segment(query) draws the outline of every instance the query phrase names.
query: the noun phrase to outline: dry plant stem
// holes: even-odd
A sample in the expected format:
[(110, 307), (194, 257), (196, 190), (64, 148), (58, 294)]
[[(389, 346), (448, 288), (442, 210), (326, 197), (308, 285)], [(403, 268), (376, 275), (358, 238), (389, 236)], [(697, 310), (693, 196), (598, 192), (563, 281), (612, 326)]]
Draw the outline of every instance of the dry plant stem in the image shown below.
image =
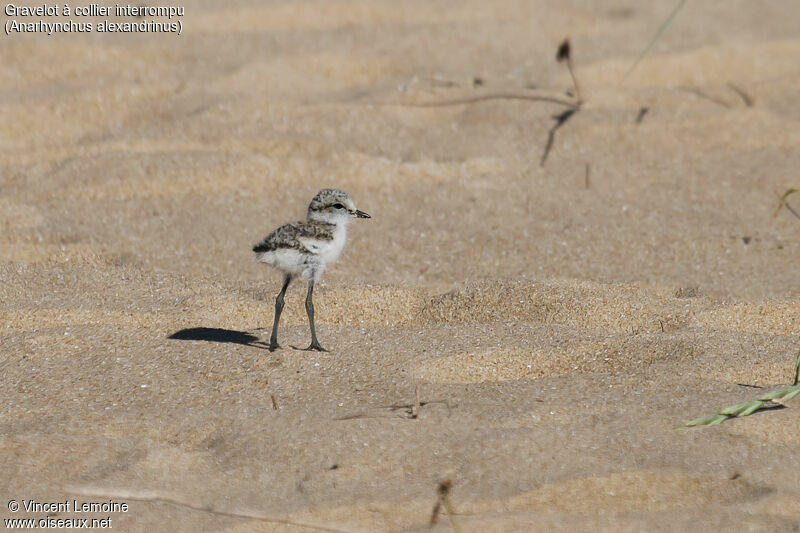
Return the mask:
[(542, 96), (508, 93), (495, 93), (477, 96), (461, 98), (451, 100), (428, 102), (411, 103), (405, 102), (370, 102), (370, 105), (399, 106), (402, 107), (443, 107), (468, 104), (494, 100), (512, 100), (535, 101), (547, 102), (570, 107), (575, 106), (574, 102), (550, 96)]
[(574, 67), (572, 58), (571, 56), (567, 58), (567, 66), (569, 71), (572, 78), (574, 88), (575, 92), (575, 96), (578, 104), (583, 102), (580, 91), (578, 82), (574, 72)]
[(572, 116), (581, 108), (578, 107), (574, 107), (567, 110), (560, 114), (553, 117), (555, 122), (548, 134), (548, 139), (539, 165), (543, 167), (551, 150), (554, 142), (556, 131)]
[(787, 203), (785, 201), (783, 204), (792, 215), (799, 219), (800, 219), (800, 213), (799, 213)]
[(441, 498), (437, 498), (437, 500), (432, 511), (431, 518), (430, 517), (429, 527), (433, 527), (438, 521), (438, 516), (441, 508), (442, 502)]
[(754, 103), (753, 98), (742, 89), (736, 85), (732, 83), (728, 83), (729, 87), (740, 96), (747, 107), (753, 107)]
[(97, 488), (74, 486), (63, 487), (65, 492), (89, 497), (121, 499), (161, 504), (173, 505), (220, 516), (243, 519), (249, 519), (278, 524), (329, 532), (343, 533), (348, 531), (334, 527), (291, 520), (287, 518), (267, 515), (257, 511), (237, 510), (228, 511), (217, 509), (210, 505), (202, 506), (161, 491), (131, 491), (123, 489), (114, 489), (108, 490)]
[(420, 398), (419, 393), (418, 386), (415, 386), (415, 400), (413, 405), (411, 409), (411, 418), (417, 418), (419, 413), (420, 407)]
[(448, 495), (444, 495), (444, 505), (450, 521), (452, 526), (455, 533), (461, 533), (461, 529), (459, 524), (456, 518), (456, 514)]
[(460, 533), (461, 529), (457, 521), (455, 511), (449, 498), (449, 493), (453, 483), (448, 479), (441, 482), (437, 489), (437, 499), (431, 515), (430, 522), (431, 527), (437, 523), (439, 514), (442, 507), (444, 507), (453, 528), (456, 533)]
[(787, 204), (787, 197), (799, 191), (795, 188), (791, 188), (784, 192), (784, 193), (779, 200), (779, 203), (774, 212), (773, 217), (777, 216), (783, 207), (787, 207), (788, 210), (796, 217), (800, 218), (797, 212)]
[(440, 483), (437, 492), (437, 497), (436, 502), (432, 511), (430, 519), (429, 526), (432, 527), (437, 523), (440, 511), (443, 504), (443, 500), (444, 492), (449, 489), (448, 481)]
[(719, 98), (709, 95), (700, 89), (693, 87), (678, 87), (678, 91), (679, 90), (690, 93), (714, 103), (730, 110), (731, 105)]
[(576, 106), (580, 106), (582, 100), (578, 83), (574, 71), (574, 66), (571, 53), (571, 46), (570, 41), (567, 37), (558, 47), (556, 57), (557, 62), (565, 62), (572, 78), (576, 101)]

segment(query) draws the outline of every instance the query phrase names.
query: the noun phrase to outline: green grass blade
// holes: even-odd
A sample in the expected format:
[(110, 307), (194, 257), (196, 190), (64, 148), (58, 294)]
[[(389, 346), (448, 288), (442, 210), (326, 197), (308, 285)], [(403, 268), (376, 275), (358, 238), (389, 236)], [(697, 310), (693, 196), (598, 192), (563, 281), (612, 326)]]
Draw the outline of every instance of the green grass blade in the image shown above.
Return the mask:
[(718, 414), (711, 418), (711, 420), (708, 425), (716, 425), (720, 424), (726, 420), (731, 417), (728, 415)]
[(759, 400), (766, 401), (771, 401), (782, 398), (785, 396), (790, 389), (781, 389), (772, 391), (760, 397)]
[(786, 390), (790, 391), (785, 395), (784, 395), (782, 400), (787, 401), (793, 398), (799, 394), (800, 394), (800, 385), (797, 385), (789, 389)]
[(696, 426), (701, 425), (715, 425), (720, 423), (729, 417), (726, 415), (718, 414), (708, 417), (698, 418), (686, 423), (684, 426), (679, 426), (682, 428), (687, 428)]
[(764, 406), (764, 402), (760, 401), (749, 402), (749, 405), (736, 416), (747, 416), (762, 408)]
[(794, 384), (790, 387), (771, 391), (761, 396), (756, 400), (740, 403), (725, 407), (716, 415), (694, 419), (679, 427), (678, 429), (704, 425), (716, 425), (721, 423), (730, 418), (750, 415), (763, 408), (770, 402), (782, 400), (782, 403), (791, 399), (800, 394), (800, 383), (798, 383), (798, 379), (800, 372), (800, 353), (799, 351), (795, 364), (795, 375)]
[(680, 0), (675, 8), (660, 27), (645, 49), (642, 51), (633, 64), (625, 74), (622, 79), (622, 83), (629, 76), (651, 49), (662, 34), (674, 19), (687, 0)]
[(758, 399), (766, 401), (771, 401), (779, 399), (788, 400), (800, 393), (800, 385), (795, 385), (788, 388), (776, 390), (768, 393)]
[(758, 400), (754, 402), (752, 401), (744, 402), (726, 407), (719, 412), (719, 414), (727, 415), (733, 417), (740, 416), (742, 412), (749, 410), (753, 412), (751, 409), (754, 403), (756, 404), (756, 409), (761, 406), (762, 402)]

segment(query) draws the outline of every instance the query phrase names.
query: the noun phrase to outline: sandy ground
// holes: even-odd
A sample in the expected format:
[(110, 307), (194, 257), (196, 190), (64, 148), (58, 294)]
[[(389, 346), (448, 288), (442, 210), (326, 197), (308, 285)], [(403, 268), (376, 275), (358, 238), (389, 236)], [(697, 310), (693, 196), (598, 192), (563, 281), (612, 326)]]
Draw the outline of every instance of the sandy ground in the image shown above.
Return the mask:
[[(690, 1), (650, 54), (624, 83), (621, 79), (675, 2), (603, 1), (212, 1), (187, 2), (183, 35), (0, 35), (0, 518), (45, 515), (8, 512), (5, 501), (125, 501), (130, 511), (111, 515), (115, 531), (416, 531), (428, 528), (439, 482), (450, 479), (455, 526), (442, 511), (434, 531), (797, 531), (800, 527), (800, 408), (776, 409), (710, 428), (675, 430), (676, 425), (789, 382), (800, 339), (800, 222), (785, 211), (773, 216), (781, 192), (800, 185), (800, 40), (797, 1)], [(330, 354), (292, 350), (309, 340), (301, 283), (290, 288), (281, 333), (284, 351), (264, 350), (281, 275), (255, 262), (250, 247), (280, 223), (300, 218), (317, 189), (344, 188), (373, 219), (354, 224), (342, 259), (328, 270), (316, 297), (319, 338)], [(557, 130), (549, 156), (541, 162), (554, 117), (568, 109), (571, 78), (554, 53), (563, 37), (570, 37), (584, 105)], [(411, 417), (416, 390), (422, 405)]]

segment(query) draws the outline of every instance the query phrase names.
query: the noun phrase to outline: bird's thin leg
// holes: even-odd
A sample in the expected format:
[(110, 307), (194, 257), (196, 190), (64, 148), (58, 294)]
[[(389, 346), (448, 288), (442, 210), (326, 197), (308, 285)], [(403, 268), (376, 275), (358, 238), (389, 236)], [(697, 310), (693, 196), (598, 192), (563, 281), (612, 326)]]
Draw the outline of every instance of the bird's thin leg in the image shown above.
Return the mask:
[(281, 313), (284, 306), (284, 295), (292, 279), (290, 275), (286, 275), (284, 281), (282, 288), (276, 298), (275, 307), (275, 313), (273, 327), (270, 339), (269, 350), (273, 351), (280, 347), (277, 340), (277, 333), (278, 325)]
[(324, 352), (328, 352), (319, 343), (316, 336), (314, 318), (313, 293), (314, 281), (313, 275), (309, 281), (307, 296), (305, 304), (309, 320), (311, 335), (311, 344), (305, 351), (315, 350)]

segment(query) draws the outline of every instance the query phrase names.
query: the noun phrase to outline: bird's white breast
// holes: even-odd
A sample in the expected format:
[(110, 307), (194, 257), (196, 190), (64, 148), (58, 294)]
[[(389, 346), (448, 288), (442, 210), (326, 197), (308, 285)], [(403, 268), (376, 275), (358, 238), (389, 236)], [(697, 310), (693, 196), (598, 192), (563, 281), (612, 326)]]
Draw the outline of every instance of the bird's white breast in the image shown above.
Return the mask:
[(283, 272), (295, 275), (303, 275), (308, 266), (307, 261), (307, 255), (297, 250), (290, 248), (283, 248), (263, 253), (258, 256), (258, 261), (265, 263), (277, 268)]
[(346, 235), (347, 231), (346, 224), (338, 224), (333, 232), (333, 240), (322, 240), (303, 238), (298, 239), (303, 245), (318, 257), (319, 261), (323, 267), (330, 263), (334, 262), (338, 258), (342, 251), (346, 242)]
[(264, 252), (257, 256), (258, 261), (266, 263), (290, 275), (300, 275), (304, 277), (312, 277), (318, 281), (327, 265), (337, 259), (341, 253), (346, 242), (346, 236), (347, 230), (346, 223), (340, 223), (335, 226), (332, 239), (323, 239), (307, 237), (296, 238), (305, 250), (287, 247)]

